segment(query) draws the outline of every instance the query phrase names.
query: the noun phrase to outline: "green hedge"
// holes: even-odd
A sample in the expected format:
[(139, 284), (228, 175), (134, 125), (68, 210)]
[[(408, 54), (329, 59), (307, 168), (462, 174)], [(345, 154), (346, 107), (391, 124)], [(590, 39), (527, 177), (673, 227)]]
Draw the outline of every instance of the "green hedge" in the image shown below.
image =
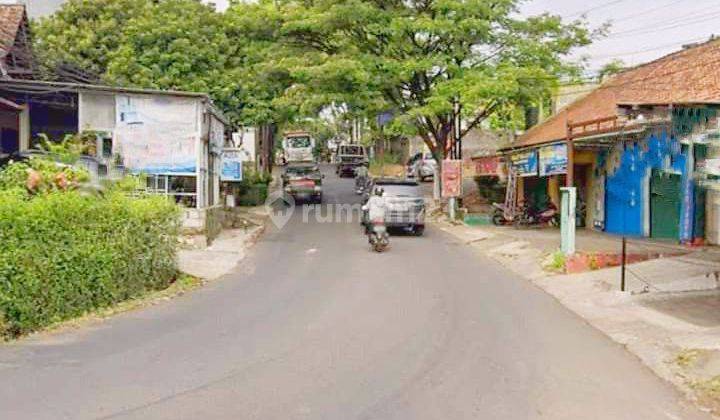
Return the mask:
[(96, 308), (105, 307), (152, 290), (167, 287), (176, 276), (176, 247), (179, 228), (178, 208), (163, 197), (132, 198), (117, 192), (102, 198), (87, 196), (75, 191), (50, 193), (29, 198), (11, 191), (0, 191), (0, 335), (11, 336), (23, 334), (55, 322), (77, 316)]

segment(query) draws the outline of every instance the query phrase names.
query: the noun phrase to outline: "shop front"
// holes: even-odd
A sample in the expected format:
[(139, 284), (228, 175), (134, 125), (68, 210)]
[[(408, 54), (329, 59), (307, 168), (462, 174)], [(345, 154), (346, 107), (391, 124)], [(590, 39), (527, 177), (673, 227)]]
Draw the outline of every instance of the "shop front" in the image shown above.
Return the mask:
[[(510, 169), (516, 175), (516, 187), (517, 203), (523, 203), (534, 209), (543, 209), (552, 204), (560, 208), (560, 189), (566, 186), (568, 159), (567, 142), (558, 142), (527, 150), (509, 154), (508, 164)], [(592, 196), (596, 154), (591, 151), (575, 151), (574, 185), (577, 189), (577, 206), (576, 213), (578, 226), (585, 226), (592, 216), (595, 206), (587, 204)]]

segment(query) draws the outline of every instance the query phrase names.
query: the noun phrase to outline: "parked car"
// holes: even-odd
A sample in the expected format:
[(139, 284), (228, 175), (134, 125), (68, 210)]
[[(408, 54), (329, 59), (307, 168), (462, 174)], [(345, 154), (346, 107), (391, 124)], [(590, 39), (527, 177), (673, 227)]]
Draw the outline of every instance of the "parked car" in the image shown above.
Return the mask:
[(414, 178), (420, 181), (424, 181), (433, 179), (438, 164), (430, 153), (422, 154), (423, 153), (418, 153), (409, 160), (407, 166), (407, 178)]
[(286, 166), (285, 171), (282, 176), (282, 183), (285, 194), (292, 196), (296, 200), (304, 200), (321, 203), (323, 194), (322, 181), (324, 177), (317, 166), (313, 164), (295, 164), (291, 163)]
[(364, 147), (359, 145), (339, 145), (335, 155), (336, 169), (336, 174), (341, 177), (348, 176), (354, 176), (355, 167), (368, 164), (368, 159), (366, 151)]
[[(365, 199), (367, 199), (376, 186), (381, 186), (384, 190), (385, 194), (384, 196), (388, 207), (385, 220), (387, 228), (401, 228), (408, 229), (417, 236), (423, 235), (425, 227), (425, 213), (426, 209), (422, 190), (418, 182), (411, 180), (392, 178), (380, 178), (372, 181)], [(367, 211), (364, 211), (362, 217), (362, 222), (365, 226), (369, 223)]]

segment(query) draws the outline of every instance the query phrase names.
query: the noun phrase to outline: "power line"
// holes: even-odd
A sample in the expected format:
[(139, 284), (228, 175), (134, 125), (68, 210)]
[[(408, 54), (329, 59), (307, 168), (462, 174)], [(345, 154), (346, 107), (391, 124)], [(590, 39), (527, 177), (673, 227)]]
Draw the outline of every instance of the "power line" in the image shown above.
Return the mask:
[(674, 43), (665, 44), (650, 48), (644, 48), (640, 50), (622, 52), (613, 54), (594, 55), (590, 58), (596, 59), (609, 58), (613, 58), (633, 55), (645, 52), (648, 52), (660, 50), (667, 48), (681, 46), (690, 43), (702, 41), (709, 39), (706, 37), (699, 37), (682, 41), (672, 42)]
[(613, 21), (614, 23), (621, 22), (640, 16), (647, 15), (659, 10), (678, 4), (682, 2), (686, 2), (686, 0), (675, 0), (666, 4), (653, 8), (645, 10), (641, 12), (631, 14), (620, 18)]
[[(595, 87), (567, 93), (565, 94), (559, 94), (555, 96), (568, 96), (585, 93), (589, 93), (598, 90), (614, 88), (618, 88), (649, 81), (654, 79), (665, 78), (677, 74), (685, 72), (690, 69), (703, 67), (720, 64), (720, 58), (715, 60), (700, 63), (699, 65), (689, 66), (684, 67), (683, 69), (644, 77), (639, 79), (633, 79), (620, 83), (608, 83)], [(664, 88), (655, 88), (648, 86), (642, 86), (644, 90), (662, 91), (669, 90)]]
[(685, 26), (692, 25), (716, 19), (720, 14), (720, 10), (711, 14), (706, 14), (698, 16), (698, 13), (692, 13), (669, 21), (658, 26), (657, 24), (649, 25), (610, 34), (607, 38), (619, 38), (657, 32), (664, 30)]
[(591, 8), (565, 16), (565, 18), (569, 18), (584, 15), (594, 11), (614, 5), (622, 2), (626, 0), (613, 0), (608, 2), (607, 2)]

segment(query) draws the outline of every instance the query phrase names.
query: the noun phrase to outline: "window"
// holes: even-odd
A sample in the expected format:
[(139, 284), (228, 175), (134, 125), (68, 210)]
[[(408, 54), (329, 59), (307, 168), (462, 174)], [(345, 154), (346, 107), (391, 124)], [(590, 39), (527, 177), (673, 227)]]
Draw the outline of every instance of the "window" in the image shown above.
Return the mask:
[(289, 147), (294, 148), (304, 148), (311, 147), (311, 141), (309, 137), (296, 137), (288, 139), (288, 141)]
[(158, 175), (148, 175), (146, 185), (147, 192), (157, 194), (165, 195), (173, 197), (176, 203), (180, 204), (187, 207), (196, 207), (197, 203), (197, 190), (196, 177), (192, 176)]
[(112, 136), (108, 134), (107, 134), (101, 137), (101, 157), (105, 158), (109, 158), (112, 156), (113, 142)]

